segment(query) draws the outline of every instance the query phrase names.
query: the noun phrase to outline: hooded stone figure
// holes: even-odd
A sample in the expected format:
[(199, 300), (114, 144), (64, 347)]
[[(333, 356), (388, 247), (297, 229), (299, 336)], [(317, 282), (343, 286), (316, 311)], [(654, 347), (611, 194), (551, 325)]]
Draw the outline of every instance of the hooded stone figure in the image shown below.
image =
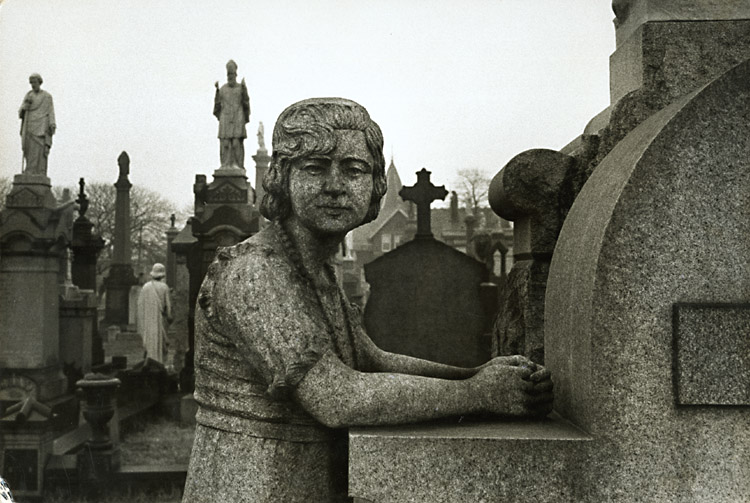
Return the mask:
[(138, 298), (137, 315), (137, 329), (143, 340), (146, 356), (165, 365), (167, 354), (167, 343), (166, 338), (168, 325), (172, 320), (172, 309), (169, 288), (164, 281), (166, 270), (163, 264), (155, 263), (150, 274), (152, 279), (144, 285)]

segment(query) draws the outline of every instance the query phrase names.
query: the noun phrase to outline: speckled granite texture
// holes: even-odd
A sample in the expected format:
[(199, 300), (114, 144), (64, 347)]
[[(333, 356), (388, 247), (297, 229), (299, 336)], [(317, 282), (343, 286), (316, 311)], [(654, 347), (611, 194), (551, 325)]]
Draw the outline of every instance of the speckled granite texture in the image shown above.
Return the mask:
[(316, 422), (291, 396), (291, 390), (323, 353), (335, 347), (339, 358), (355, 367), (349, 324), (337, 324), (333, 334), (326, 333), (324, 315), (304, 282), (297, 276), (282, 245), (278, 226), (272, 225), (241, 244), (219, 250), (202, 287), (196, 312), (196, 381), (195, 400), (200, 406), (196, 416), (198, 427), (190, 462), (183, 502), (204, 501), (208, 495), (216, 495), (215, 501), (238, 502), (285, 501), (337, 501), (346, 494), (346, 445), (336, 441), (337, 433)]
[(357, 428), (350, 431), (349, 491), (351, 496), (378, 503), (415, 502), (434, 503), (524, 501), (542, 503), (585, 501), (585, 495), (576, 481), (581, 476), (577, 469), (586, 458), (592, 437), (555, 416), (541, 422), (469, 422), (375, 428)]
[[(750, 299), (750, 62), (745, 62), (691, 95), (685, 96), (641, 124), (611, 151), (585, 185), (566, 219), (553, 257), (547, 286), (545, 347), (547, 364), (555, 379), (555, 410), (595, 437), (594, 455), (580, 472), (580, 482), (587, 487), (586, 501), (672, 501), (731, 502), (750, 501), (750, 409), (739, 406), (707, 407), (677, 407), (673, 383), (673, 304), (678, 303), (744, 303)], [(715, 326), (715, 337), (726, 337), (729, 327)], [(696, 360), (709, 348), (696, 347)]]
[(651, 21), (658, 21), (679, 20), (684, 21), (729, 20), (746, 19), (750, 18), (750, 4), (745, 0), (613, 0), (612, 5), (617, 17), (615, 24), (616, 28), (616, 38), (618, 47), (630, 37), (636, 29), (644, 23)]
[(619, 44), (617, 50), (610, 56), (610, 99), (613, 104), (631, 91), (654, 92), (669, 101), (708, 83), (741, 62), (750, 57), (750, 19), (730, 21), (667, 21), (651, 22), (641, 25), (625, 43)]
[[(346, 493), (345, 482), (346, 463), (345, 450), (332, 449), (328, 443), (318, 442), (289, 442), (223, 431), (197, 424), (189, 477), (185, 489), (183, 501), (199, 503), (211, 501), (219, 503), (344, 502)], [(331, 471), (335, 472), (340, 476), (332, 478)]]
[(494, 177), (489, 189), (488, 199), (494, 211), (502, 217), (514, 222), (514, 265), (509, 275), (493, 330), (493, 346), (500, 355), (522, 354), (540, 364), (544, 363), (544, 301), (547, 276), (552, 253), (566, 213), (573, 201), (573, 195), (571, 189), (575, 159), (565, 154), (547, 149), (532, 149), (517, 155)]
[(673, 325), (674, 333), (674, 378), (677, 403), (684, 405), (750, 405), (750, 303), (744, 304), (675, 304), (674, 309)]

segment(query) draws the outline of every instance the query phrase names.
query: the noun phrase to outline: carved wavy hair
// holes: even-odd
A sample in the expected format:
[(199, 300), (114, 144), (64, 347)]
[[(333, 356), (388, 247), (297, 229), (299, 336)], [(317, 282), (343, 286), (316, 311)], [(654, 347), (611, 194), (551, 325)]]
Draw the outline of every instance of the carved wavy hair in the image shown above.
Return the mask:
[(289, 217), (292, 211), (289, 187), (289, 174), (292, 163), (301, 158), (315, 154), (328, 154), (336, 148), (335, 130), (356, 130), (364, 132), (367, 148), (374, 160), (373, 173), (373, 189), (369, 209), (362, 224), (376, 219), (380, 209), (380, 202), (386, 191), (385, 160), (383, 154), (383, 137), (380, 128), (370, 117), (365, 108), (353, 101), (340, 98), (314, 98), (298, 102), (285, 109), (280, 115), (275, 125), (272, 138), (273, 153), (271, 163), (263, 179), (263, 187), (265, 191), (260, 210), (261, 214), (270, 220), (282, 221)]

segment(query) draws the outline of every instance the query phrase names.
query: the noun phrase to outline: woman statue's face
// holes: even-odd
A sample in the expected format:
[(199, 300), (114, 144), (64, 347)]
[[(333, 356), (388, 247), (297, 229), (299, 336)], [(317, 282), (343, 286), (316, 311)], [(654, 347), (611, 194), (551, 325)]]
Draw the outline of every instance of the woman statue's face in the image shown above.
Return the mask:
[(314, 154), (297, 160), (292, 163), (290, 172), (289, 185), (293, 215), (308, 229), (315, 234), (326, 235), (340, 234), (342, 236), (362, 223), (368, 211), (373, 191), (373, 172), (374, 160), (367, 148), (364, 132), (355, 130), (335, 130), (336, 147), (331, 153), (323, 155)]

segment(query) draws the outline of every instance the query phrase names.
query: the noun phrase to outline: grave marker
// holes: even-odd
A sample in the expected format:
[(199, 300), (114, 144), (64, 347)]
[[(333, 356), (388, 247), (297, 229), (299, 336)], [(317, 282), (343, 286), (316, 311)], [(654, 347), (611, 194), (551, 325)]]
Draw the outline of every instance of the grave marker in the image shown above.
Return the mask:
[[(483, 295), (482, 284), (487, 281), (488, 272), (482, 263), (435, 239), (430, 228), (430, 203), (447, 195), (445, 188), (434, 186), (430, 181), (430, 172), (422, 168), (416, 185), (402, 188), (400, 194), (404, 199), (416, 202), (418, 227), (415, 239), (365, 265), (366, 279), (372, 290), (366, 306), (364, 318), (368, 333), (375, 343), (384, 350), (460, 366), (474, 366), (488, 360), (490, 355), (489, 338), (485, 336), (492, 313), (487, 313), (483, 307)], [(496, 288), (492, 284), (494, 294), (497, 298)]]
[(115, 186), (117, 190), (115, 213), (115, 230), (112, 262), (109, 273), (105, 281), (107, 287), (105, 324), (129, 325), (129, 295), (131, 287), (137, 283), (131, 263), (130, 216), (130, 190), (132, 186), (128, 179), (130, 160), (128, 154), (123, 151), (118, 158), (119, 176)]
[(418, 181), (414, 186), (402, 188), (399, 193), (403, 200), (415, 202), (417, 209), (417, 230), (415, 238), (428, 238), (433, 236), (431, 229), (431, 212), (430, 207), (432, 202), (436, 200), (443, 200), (448, 193), (444, 186), (434, 186), (430, 180), (431, 173), (424, 168), (417, 173)]

